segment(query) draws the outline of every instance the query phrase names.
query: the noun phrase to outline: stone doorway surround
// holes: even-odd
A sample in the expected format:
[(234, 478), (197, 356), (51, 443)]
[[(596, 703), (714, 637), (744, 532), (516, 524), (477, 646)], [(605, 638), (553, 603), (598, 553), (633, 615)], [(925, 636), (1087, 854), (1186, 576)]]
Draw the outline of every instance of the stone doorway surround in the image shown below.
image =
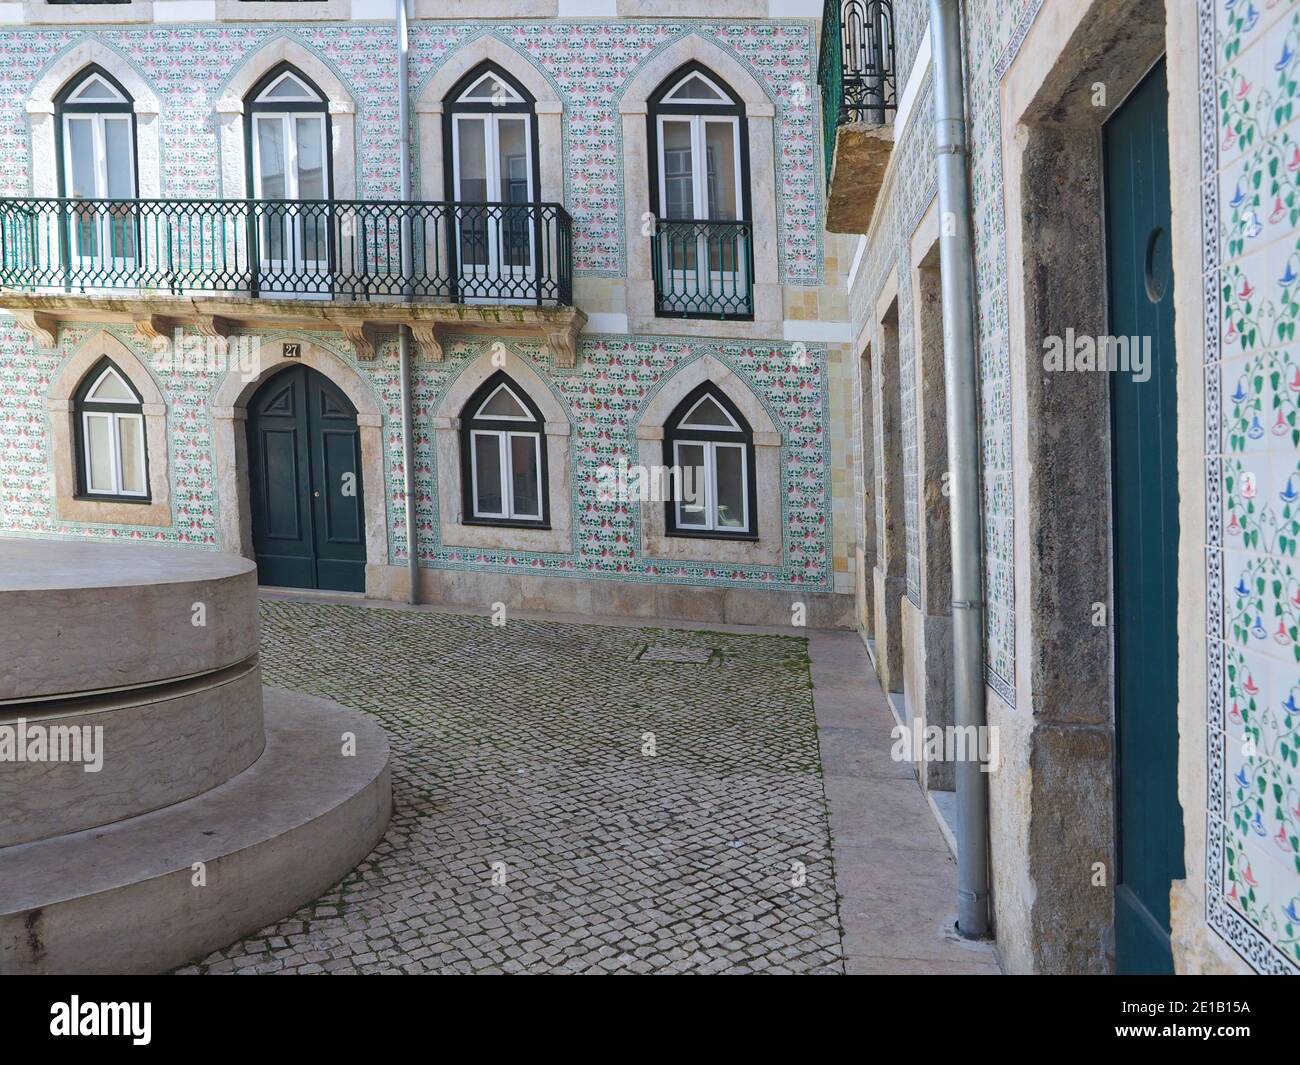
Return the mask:
[(874, 320), (877, 340), (873, 347), (873, 396), (876, 444), (874, 493), (877, 509), (877, 557), (873, 572), (875, 661), (877, 672), (886, 693), (903, 692), (902, 602), (906, 594), (906, 550), (899, 335), (898, 282), (896, 270), (891, 273), (876, 304)]
[[(389, 558), (387, 528), (387, 485), (383, 453), (384, 415), (370, 386), (344, 359), (315, 340), (304, 337), (277, 335), (254, 347), (256, 363), (246, 370), (237, 366), (229, 371), (211, 400), (218, 504), (218, 541), (221, 550), (254, 558), (246, 430), (248, 402), (266, 380), (277, 373), (297, 365), (306, 365), (322, 374), (343, 391), (356, 409), (361, 448), (362, 480), (365, 496), (366, 596), (385, 596), (385, 578)], [(284, 358), (282, 339), (300, 343), (300, 357)]]
[[(1092, 624), (1093, 604), (1103, 604), (1110, 615), (1111, 573), (1109, 458), (1089, 462), (1084, 456), (1109, 456), (1109, 387), (1106, 373), (1045, 373), (1042, 364), (1043, 338), (1066, 334), (1101, 336), (1107, 333), (1101, 126), (1165, 51), (1164, 5), (1144, 0), (1046, 0), (1000, 86), (1006, 233), (1015, 497), (1018, 501), (1015, 560), (1017, 635), (1016, 660), (1029, 666), (1017, 672), (1016, 709), (989, 698), (989, 723), (1001, 733), (1002, 770), (990, 779), (993, 887), (999, 946), (1010, 972), (1110, 973), (1114, 964), (1115, 800), (1111, 628)], [(1105, 884), (1094, 883), (1098, 866), (1106, 871)]]
[[(912, 235), (910, 248), (915, 346), (913, 392), (915, 399), (915, 438), (918, 517), (919, 588), (916, 601), (908, 594), (901, 602), (904, 669), (904, 705), (907, 713), (921, 728), (932, 726), (943, 728), (954, 724), (952, 636), (951, 521), (947, 477), (949, 471), (939, 240), (938, 204), (935, 200)], [(953, 763), (921, 759), (916, 767), (924, 789), (952, 792), (956, 783)]]

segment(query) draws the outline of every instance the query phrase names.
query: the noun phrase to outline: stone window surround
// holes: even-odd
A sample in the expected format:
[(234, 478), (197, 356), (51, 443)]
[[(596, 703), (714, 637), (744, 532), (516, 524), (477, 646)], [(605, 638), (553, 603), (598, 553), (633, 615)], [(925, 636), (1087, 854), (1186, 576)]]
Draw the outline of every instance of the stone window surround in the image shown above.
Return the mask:
[[(774, 117), (776, 108), (762, 86), (734, 56), (696, 34), (688, 34), (648, 60), (628, 83), (619, 105), (622, 122), (625, 229), (627, 256), (627, 304), (628, 328), (631, 333), (783, 339), (783, 294), (779, 276)], [(656, 317), (650, 236), (643, 232), (643, 217), (649, 213), (649, 156), (647, 126), (649, 98), (675, 70), (694, 59), (713, 72), (744, 100), (749, 145), (751, 221), (753, 225), (754, 269), (754, 318), (752, 322), (730, 322)]]
[(334, 200), (352, 200), (357, 198), (356, 102), (346, 84), (329, 65), (299, 43), (286, 37), (279, 37), (270, 41), (245, 61), (228, 82), (215, 106), (219, 129), (221, 196), (237, 199), (251, 195), (247, 182), (244, 99), (255, 84), (280, 62), (287, 62), (308, 77), (326, 97), (330, 124), (331, 148), (331, 190)]
[[(305, 364), (325, 376), (346, 395), (356, 410), (360, 443), (366, 550), (366, 595), (383, 596), (383, 577), (389, 562), (387, 515), (388, 484), (386, 479), (383, 430), (384, 413), (370, 385), (342, 357), (312, 338), (285, 333), (255, 346), (256, 363), (249, 373), (237, 367), (229, 371), (211, 399), (209, 408), (214, 431), (213, 449), (218, 505), (218, 546), (222, 550), (254, 558), (246, 428), (248, 403), (265, 381), (282, 370)], [(301, 355), (296, 358), (284, 358), (281, 339), (301, 341)]]
[[(57, 520), (131, 526), (172, 526), (169, 476), (166, 399), (147, 367), (135, 352), (118, 337), (104, 329), (82, 342), (51, 385), (46, 402), (50, 418), (50, 454), (53, 464), (54, 513)], [(142, 503), (78, 498), (75, 393), (87, 374), (107, 355), (141, 397), (144, 418), (150, 500)]]
[(664, 427), (682, 400), (703, 382), (711, 382), (739, 408), (753, 431), (754, 464), (756, 483), (755, 540), (742, 540), (668, 536), (665, 529), (665, 509), (663, 501), (645, 501), (640, 504), (641, 551), (646, 557), (740, 565), (780, 565), (783, 561), (782, 433), (748, 384), (714, 356), (704, 354), (678, 368), (645, 408), (637, 426), (638, 464), (645, 469), (672, 464), (664, 452)]
[(157, 198), (160, 194), (161, 181), (160, 106), (158, 98), (138, 71), (124, 56), (97, 40), (85, 40), (64, 52), (51, 63), (33, 87), (26, 103), (31, 132), (31, 172), (33, 195), (40, 197), (58, 196), (58, 174), (55, 97), (64, 86), (88, 65), (97, 64), (115, 77), (132, 98), (135, 121), (137, 187), (140, 198)]
[(563, 103), (555, 88), (528, 59), (500, 38), (488, 34), (469, 41), (449, 55), (421, 89), (415, 105), (417, 128), (417, 157), (419, 161), (419, 197), (430, 202), (449, 199), (445, 186), (443, 127), (444, 100), (461, 78), (487, 60), (514, 76), (534, 98), (534, 116), (539, 154), (540, 201), (564, 203), (563, 143), (562, 128)]
[[(569, 415), (541, 376), (521, 355), (501, 346), (494, 346), (467, 365), (441, 398), (432, 418), (437, 467), (440, 542), (445, 546), (561, 553), (572, 552), (572, 483)], [(499, 371), (504, 371), (528, 396), (542, 413), (544, 442), (546, 449), (549, 529), (463, 523), (464, 494), (461, 455), (461, 417), (466, 404), (485, 381)]]

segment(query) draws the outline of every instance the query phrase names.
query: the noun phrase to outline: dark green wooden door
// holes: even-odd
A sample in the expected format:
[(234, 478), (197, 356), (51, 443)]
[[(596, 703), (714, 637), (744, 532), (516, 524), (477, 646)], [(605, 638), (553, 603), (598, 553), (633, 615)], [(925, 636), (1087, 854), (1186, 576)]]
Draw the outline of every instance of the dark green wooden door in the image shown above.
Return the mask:
[(364, 505), (356, 411), (345, 395), (322, 375), (306, 366), (296, 366), (270, 377), (249, 403), (247, 427), (253, 538), (260, 583), (277, 586), (363, 591), (365, 587)]
[(1137, 359), (1111, 375), (1118, 859), (1116, 874), (1117, 969), (1122, 973), (1171, 973), (1169, 890), (1172, 880), (1184, 875), (1182, 815), (1177, 796), (1177, 517), (1174, 298), (1170, 242), (1170, 191), (1165, 67), (1161, 61), (1104, 128), (1108, 286), (1111, 335), (1145, 347), (1148, 376)]

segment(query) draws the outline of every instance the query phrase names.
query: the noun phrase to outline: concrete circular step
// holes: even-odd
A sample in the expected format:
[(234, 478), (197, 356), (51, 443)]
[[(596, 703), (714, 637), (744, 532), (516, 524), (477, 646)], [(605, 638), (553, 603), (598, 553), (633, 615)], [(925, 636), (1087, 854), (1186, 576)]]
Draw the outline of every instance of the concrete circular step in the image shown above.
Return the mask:
[(237, 555), (144, 543), (0, 538), (0, 702), (63, 694), (81, 694), (176, 679), (227, 667), (246, 660), (256, 654), (258, 634), (255, 563)]
[(184, 800), (218, 785), (246, 769), (263, 751), (265, 744), (260, 665), (255, 659), (224, 669), (173, 682), (72, 699), (49, 699), (0, 705), (0, 811), (0, 848), (110, 823)]
[(264, 688), (266, 749), (249, 768), (217, 787), (173, 805), (95, 828), (0, 849), (0, 974), (73, 973), (104, 974), (162, 972), (193, 960), (267, 925), (323, 893), (365, 857), (382, 837), (391, 813), (389, 750), (385, 733), (370, 717), (328, 701), (272, 688)]

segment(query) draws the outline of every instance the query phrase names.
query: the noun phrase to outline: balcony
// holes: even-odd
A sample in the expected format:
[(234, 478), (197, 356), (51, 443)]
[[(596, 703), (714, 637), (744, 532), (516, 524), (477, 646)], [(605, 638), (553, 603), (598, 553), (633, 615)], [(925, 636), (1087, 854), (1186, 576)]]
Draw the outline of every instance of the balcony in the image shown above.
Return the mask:
[(897, 104), (893, 14), (891, 0), (824, 0), (818, 81), (821, 91), (827, 189), (827, 229), (833, 233), (866, 233), (893, 148), (892, 120)]
[(753, 320), (753, 231), (751, 222), (733, 220), (657, 219), (652, 240), (652, 264), (655, 288), (656, 316), (724, 320)]
[(352, 342), (361, 358), (374, 357), (376, 329), (410, 324), (422, 355), (440, 361), (445, 333), (544, 334), (562, 365), (573, 365), (575, 338), (586, 318), (572, 306), (572, 222), (564, 207), (553, 203), (528, 204), (365, 201), (71, 199), (5, 198), (0, 199), (0, 305), (12, 311), (45, 343), (53, 345), (59, 321), (132, 321), (145, 337), (161, 336), (187, 324), (208, 335), (225, 335), (234, 324), (249, 329), (270, 325), (338, 329)]

